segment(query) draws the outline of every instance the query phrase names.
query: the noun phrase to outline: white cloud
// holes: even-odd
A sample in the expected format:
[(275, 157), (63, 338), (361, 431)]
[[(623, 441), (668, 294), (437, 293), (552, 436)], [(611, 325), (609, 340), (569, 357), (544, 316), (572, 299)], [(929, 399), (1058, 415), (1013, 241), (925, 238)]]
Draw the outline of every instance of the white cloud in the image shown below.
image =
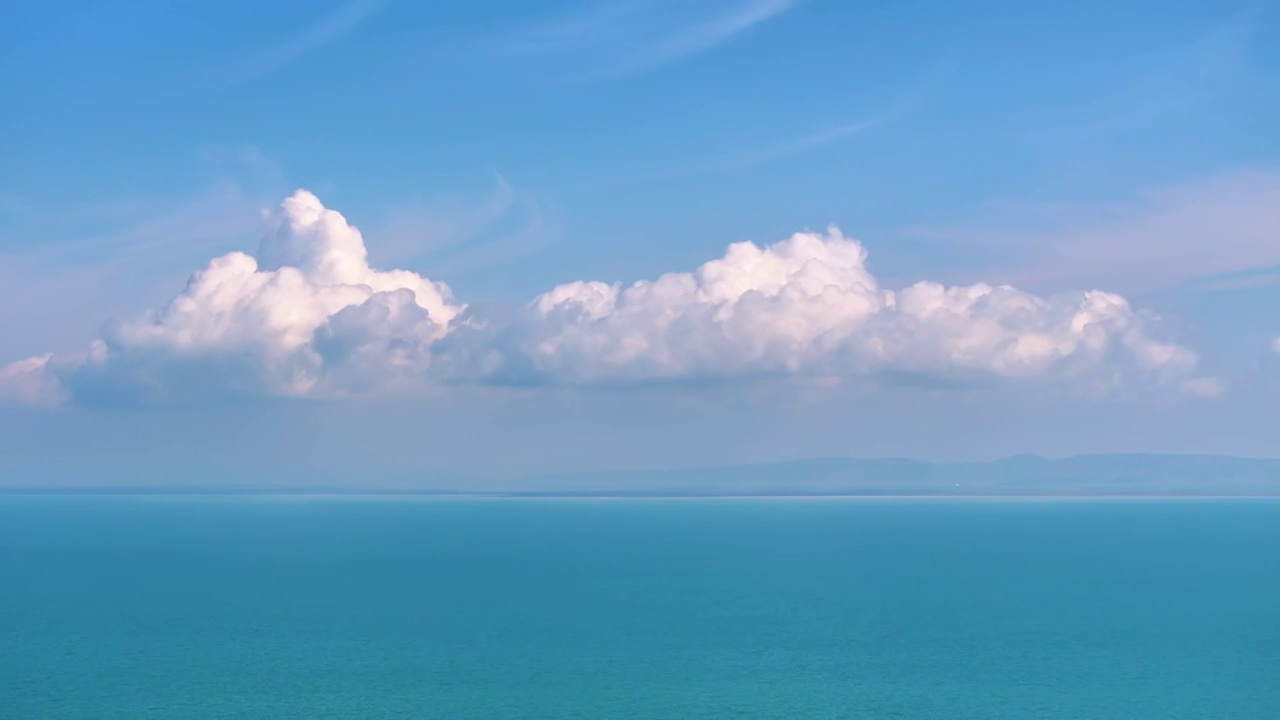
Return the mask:
[(65, 398), (120, 397), (164, 402), (226, 395), (329, 396), (375, 391), (430, 380), (583, 384), (793, 375), (827, 379), (895, 375), (947, 382), (1077, 383), (1083, 389), (1113, 390), (1144, 384), (1164, 385), (1194, 395), (1220, 394), (1220, 382), (1191, 375), (1198, 361), (1194, 352), (1153, 335), (1155, 316), (1135, 310), (1119, 295), (1095, 290), (1042, 298), (1009, 286), (916, 284), (896, 292), (882, 288), (868, 269), (864, 247), (834, 228), (824, 234), (805, 232), (764, 248), (744, 241), (691, 273), (671, 273), (627, 286), (581, 281), (559, 286), (535, 298), (514, 321), (492, 330), (460, 320), (466, 306), (454, 300), (448, 287), (408, 271), (371, 269), (361, 232), (302, 189), (283, 201), (255, 257), (238, 251), (214, 259), (167, 305), (133, 320), (110, 324), (82, 356), (41, 356), (0, 367), (0, 400), (51, 405)]
[(65, 392), (49, 365), (53, 355), (47, 354), (42, 356), (34, 357), (9, 363), (0, 367), (0, 403), (46, 406), (59, 405), (65, 398)]
[(341, 214), (325, 208), (310, 192), (298, 191), (283, 202), (255, 257), (239, 251), (223, 255), (192, 276), (184, 290), (161, 309), (127, 322), (109, 324), (86, 357), (55, 362), (51, 366), (72, 390), (124, 386), (138, 392), (164, 397), (230, 390), (275, 395), (308, 395), (352, 392), (422, 374), (430, 362), (430, 345), (445, 334), (464, 307), (454, 302), (448, 287), (404, 270), (379, 271), (370, 268), (362, 236)]
[(1191, 350), (1157, 340), (1150, 333), (1151, 315), (1134, 311), (1122, 296), (1096, 290), (1043, 298), (1006, 286), (974, 285), (954, 288), (924, 281), (897, 292), (883, 289), (867, 268), (865, 248), (833, 228), (825, 234), (799, 233), (768, 248), (742, 242), (692, 273), (672, 273), (625, 287), (598, 282), (575, 282), (555, 288), (534, 300), (521, 324), (484, 360), (490, 374), (530, 374), (535, 381), (583, 383), (744, 375), (805, 374), (824, 377), (894, 373), (957, 379), (1002, 379), (1030, 381), (1077, 379), (1107, 386), (1139, 377), (1161, 382), (1185, 379), (1198, 360)]
[(1273, 342), (1272, 346), (1274, 351), (1278, 354), (1280, 354), (1280, 337), (1277, 337)]

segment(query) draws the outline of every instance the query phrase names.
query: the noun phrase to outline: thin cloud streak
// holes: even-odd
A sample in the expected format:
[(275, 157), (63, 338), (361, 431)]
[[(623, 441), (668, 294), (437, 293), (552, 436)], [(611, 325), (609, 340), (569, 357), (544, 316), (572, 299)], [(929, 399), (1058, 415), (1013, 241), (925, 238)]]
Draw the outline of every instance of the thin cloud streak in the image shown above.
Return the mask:
[(305, 28), (298, 34), (275, 45), (261, 49), (231, 66), (219, 84), (224, 87), (254, 80), (279, 70), (295, 62), (304, 56), (324, 46), (341, 39), (354, 31), (382, 6), (381, 0), (348, 0), (330, 14)]
[(740, 0), (720, 14), (682, 23), (671, 17), (662, 17), (660, 11), (632, 3), (599, 3), (582, 12), (547, 23), (486, 39), (482, 43), (487, 52), (503, 55), (559, 54), (576, 56), (575, 65), (594, 64), (597, 68), (563, 77), (562, 82), (587, 83), (617, 79), (712, 50), (740, 35), (799, 6), (803, 0)]
[[(694, 176), (744, 169), (792, 156), (802, 154), (873, 129), (882, 124), (885, 118), (879, 117), (843, 124), (807, 135), (789, 139), (769, 146), (712, 157), (685, 165), (592, 183), (587, 187), (594, 190), (665, 181)], [(560, 187), (559, 191), (572, 191), (583, 187)]]
[(625, 61), (620, 65), (593, 75), (589, 79), (603, 80), (632, 74), (649, 68), (710, 50), (762, 23), (781, 15), (799, 4), (799, 0), (756, 0), (736, 8), (730, 13), (685, 29), (655, 44), (645, 51)]
[(874, 129), (884, 122), (883, 116), (838, 125), (810, 134), (785, 140), (777, 144), (725, 156), (673, 171), (674, 175), (682, 176), (750, 167), (770, 161), (806, 153), (849, 137)]
[(976, 269), (972, 275), (990, 279), (993, 273), (1002, 281), (1043, 290), (1063, 290), (1097, 282), (1123, 293), (1144, 294), (1236, 277), (1280, 264), (1280, 249), (1275, 241), (1280, 231), (1280, 168), (1262, 166), (1235, 168), (1175, 185), (1148, 189), (1124, 203), (1065, 202), (1053, 204), (999, 203), (985, 214), (994, 218), (972, 220), (947, 228), (904, 228), (908, 234), (972, 251), (979, 247), (1001, 259), (996, 265)]
[[(105, 271), (115, 263), (126, 262), (131, 265), (172, 256), (184, 257), (183, 265), (224, 249), (230, 238), (255, 236), (259, 225), (251, 220), (255, 212), (268, 205), (286, 189), (283, 169), (254, 146), (237, 147), (210, 147), (199, 149), (200, 164), (209, 180), (191, 192), (175, 197), (122, 196), (77, 203), (62, 201), (55, 206), (39, 206), (15, 212), (15, 221), (8, 230), (0, 230), (0, 263), (43, 269)], [(6, 242), (4, 232), (42, 238), (40, 242)]]
[(380, 224), (373, 227), (373, 234), (380, 238), (376, 255), (378, 261), (395, 263), (430, 260), (433, 272), (444, 275), (485, 267), (504, 265), (538, 251), (550, 243), (558, 230), (553, 218), (536, 196), (512, 185), (500, 171), (493, 169), (493, 187), (490, 193), (479, 201), (456, 198), (447, 203), (409, 203), (396, 210)]
[(875, 129), (913, 109), (923, 99), (919, 93), (913, 93), (880, 114), (863, 119), (838, 125), (807, 135), (790, 139), (777, 144), (725, 158), (707, 165), (706, 169), (728, 169), (750, 166), (776, 159), (802, 154), (858, 134)]
[(836, 125), (808, 134), (786, 139), (773, 144), (712, 157), (681, 166), (619, 178), (606, 182), (592, 183), (591, 188), (614, 187), (669, 180), (692, 176), (744, 169), (809, 152), (878, 128), (908, 111), (917, 99), (913, 98), (899, 104), (880, 114), (858, 120)]
[(603, 35), (619, 31), (637, 9), (633, 3), (606, 3), (593, 6), (586, 11), (533, 27), (489, 38), (485, 45), (492, 45), (491, 50), (517, 54), (560, 50), (566, 46), (586, 40), (601, 40)]

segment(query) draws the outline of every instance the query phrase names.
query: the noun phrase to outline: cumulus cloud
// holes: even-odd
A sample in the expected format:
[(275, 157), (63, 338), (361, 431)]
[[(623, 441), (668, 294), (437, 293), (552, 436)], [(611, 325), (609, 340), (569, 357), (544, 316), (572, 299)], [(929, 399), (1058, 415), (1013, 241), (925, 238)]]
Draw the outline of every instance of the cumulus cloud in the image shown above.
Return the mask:
[(559, 286), (532, 301), (522, 322), (483, 360), (487, 373), (552, 382), (598, 382), (740, 375), (802, 374), (832, 376), (903, 373), (964, 379), (1008, 379), (1030, 381), (1078, 379), (1107, 384), (1139, 375), (1162, 383), (1185, 378), (1198, 361), (1189, 349), (1156, 339), (1149, 331), (1153, 316), (1133, 310), (1122, 296), (1095, 290), (1043, 298), (1006, 286), (973, 285), (953, 288), (925, 281), (896, 292), (882, 288), (868, 269), (865, 248), (834, 228), (823, 234), (805, 232), (764, 248), (748, 242), (733, 244), (723, 256), (689, 273), (672, 273), (625, 287), (599, 282), (576, 282)]
[(361, 232), (307, 191), (297, 191), (270, 216), (271, 226), (255, 256), (237, 251), (215, 259), (191, 277), (185, 289), (164, 307), (127, 322), (110, 323), (85, 354), (32, 358), (0, 367), (0, 400), (42, 404), (107, 395), (159, 400), (239, 394), (285, 396), (348, 395), (430, 380), (491, 383), (588, 384), (790, 375), (830, 378), (902, 375), (952, 382), (1081, 383), (1085, 388), (1115, 389), (1132, 383), (1165, 385), (1199, 396), (1221, 393), (1217, 380), (1193, 376), (1197, 356), (1185, 347), (1158, 339), (1155, 316), (1133, 309), (1122, 296), (1096, 290), (1043, 298), (1008, 286), (972, 285), (952, 288), (925, 281), (898, 291), (883, 288), (868, 268), (866, 249), (834, 228), (824, 233), (805, 232), (765, 247), (742, 241), (691, 273), (672, 273), (628, 286), (592, 281), (563, 284), (535, 298), (512, 323), (490, 328), (468, 320), (447, 286), (408, 271), (372, 269)]
[(47, 354), (9, 363), (0, 367), (0, 403), (49, 406), (60, 404), (65, 398), (65, 392), (49, 365), (53, 355)]
[(127, 322), (109, 323), (87, 354), (79, 358), (28, 360), (4, 368), (14, 379), (8, 384), (36, 394), (37, 374), (55, 373), (72, 393), (114, 392), (120, 390), (161, 398), (230, 391), (286, 396), (356, 392), (422, 374), (430, 362), (430, 345), (448, 332), (464, 307), (454, 302), (449, 287), (404, 270), (381, 271), (370, 268), (362, 235), (340, 214), (324, 207), (314, 194), (300, 190), (281, 203), (255, 257), (238, 251), (217, 258), (191, 277), (183, 291), (161, 309)]

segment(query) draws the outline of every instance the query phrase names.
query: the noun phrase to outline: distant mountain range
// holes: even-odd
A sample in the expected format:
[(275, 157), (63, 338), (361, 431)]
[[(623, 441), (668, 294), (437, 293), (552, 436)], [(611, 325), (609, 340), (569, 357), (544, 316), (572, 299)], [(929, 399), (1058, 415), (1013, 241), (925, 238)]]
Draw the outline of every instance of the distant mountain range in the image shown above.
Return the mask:
[(492, 477), (406, 473), (390, 479), (293, 476), (232, 484), (218, 482), (158, 483), (142, 480), (111, 485), (77, 486), (64, 483), (0, 487), (0, 491), (51, 492), (256, 493), (405, 493), (495, 496), (582, 496), (586, 497), (896, 495), (921, 496), (1271, 496), (1280, 497), (1280, 460), (1196, 455), (1119, 454), (1115, 455), (1086, 455), (1054, 460), (1026, 455), (987, 462), (937, 463), (905, 459), (815, 459), (752, 465), (617, 472), (602, 472)]

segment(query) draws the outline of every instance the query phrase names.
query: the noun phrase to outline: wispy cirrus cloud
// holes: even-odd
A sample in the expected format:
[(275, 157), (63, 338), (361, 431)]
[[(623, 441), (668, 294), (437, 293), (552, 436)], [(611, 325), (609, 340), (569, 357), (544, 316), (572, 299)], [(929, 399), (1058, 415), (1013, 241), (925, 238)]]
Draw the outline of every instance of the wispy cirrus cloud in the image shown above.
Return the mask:
[(255, 212), (282, 192), (283, 170), (254, 145), (208, 146), (197, 151), (200, 174), (207, 182), (184, 195), (163, 197), (134, 193), (82, 202), (15, 200), (13, 211), (0, 220), (0, 261), (12, 268), (107, 271), (116, 266), (138, 270), (140, 260), (155, 263), (174, 258), (184, 266), (194, 259), (227, 249), (237, 238), (256, 234)]
[(195, 264), (240, 246), (245, 239), (253, 239), (260, 231), (259, 211), (282, 193), (280, 169), (253, 147), (208, 148), (201, 151), (199, 180), (186, 189), (187, 178), (174, 178), (171, 192), (134, 189), (99, 198), (25, 198), (8, 213), (0, 213), (0, 335), (6, 339), (1, 351), (11, 354), (66, 347), (65, 343), (91, 338), (105, 315), (132, 311), (131, 307), (161, 301)]
[(819, 130), (782, 139), (777, 141), (711, 158), (674, 171), (681, 175), (744, 168), (783, 158), (804, 154), (876, 129), (910, 111), (922, 98), (921, 93), (912, 93), (881, 112), (858, 119), (830, 125)]
[(980, 268), (985, 277), (995, 272), (1002, 280), (1044, 288), (1076, 287), (1083, 282), (1098, 282), (1128, 293), (1156, 292), (1189, 283), (1198, 284), (1234, 281), (1270, 282), (1269, 269), (1280, 266), (1280, 169), (1264, 166), (1236, 168), (1176, 184), (1149, 188), (1125, 202), (1000, 203), (988, 209), (989, 218), (969, 221), (950, 228), (914, 228), (909, 233), (970, 250), (980, 248), (1000, 259), (997, 265)]
[(657, 40), (651, 45), (612, 67), (605, 68), (595, 74), (593, 79), (607, 79), (631, 74), (648, 68), (707, 51), (758, 25), (776, 17), (796, 6), (800, 0), (754, 0), (734, 7), (724, 14), (696, 23)]
[(872, 130), (881, 125), (886, 117), (879, 116), (843, 123), (810, 133), (787, 138), (752, 148), (744, 148), (698, 159), (688, 163), (650, 170), (591, 183), (590, 187), (595, 190), (610, 187), (618, 187), (671, 180), (678, 178), (719, 173), (735, 170), (742, 170), (773, 161), (809, 152)]
[(590, 69), (575, 72), (569, 79), (580, 82), (604, 81), (632, 75), (712, 50), (764, 23), (778, 17), (800, 5), (802, 0), (733, 0), (735, 1), (693, 4), (664, 2), (643, 4), (614, 2), (594, 5), (582, 11), (489, 39), (485, 45), (502, 53), (572, 56), (578, 65), (589, 63)]
[(229, 86), (257, 79), (281, 69), (309, 54), (352, 33), (382, 7), (382, 0), (346, 0), (333, 11), (274, 44), (251, 50), (222, 69), (215, 86)]
[(558, 231), (553, 213), (533, 194), (513, 185), (501, 172), (493, 170), (490, 190), (478, 198), (457, 196), (440, 200), (413, 199), (399, 204), (388, 211), (372, 229), (380, 240), (375, 258), (382, 262), (429, 261), (437, 273), (447, 274), (478, 268), (506, 264), (540, 250), (553, 240)]
[(881, 112), (861, 118), (832, 124), (817, 130), (779, 138), (752, 146), (744, 146), (705, 156), (660, 167), (653, 167), (591, 183), (590, 188), (596, 190), (604, 188), (663, 181), (692, 176), (705, 175), (745, 169), (804, 154), (874, 131), (909, 111), (923, 96), (914, 94)]

